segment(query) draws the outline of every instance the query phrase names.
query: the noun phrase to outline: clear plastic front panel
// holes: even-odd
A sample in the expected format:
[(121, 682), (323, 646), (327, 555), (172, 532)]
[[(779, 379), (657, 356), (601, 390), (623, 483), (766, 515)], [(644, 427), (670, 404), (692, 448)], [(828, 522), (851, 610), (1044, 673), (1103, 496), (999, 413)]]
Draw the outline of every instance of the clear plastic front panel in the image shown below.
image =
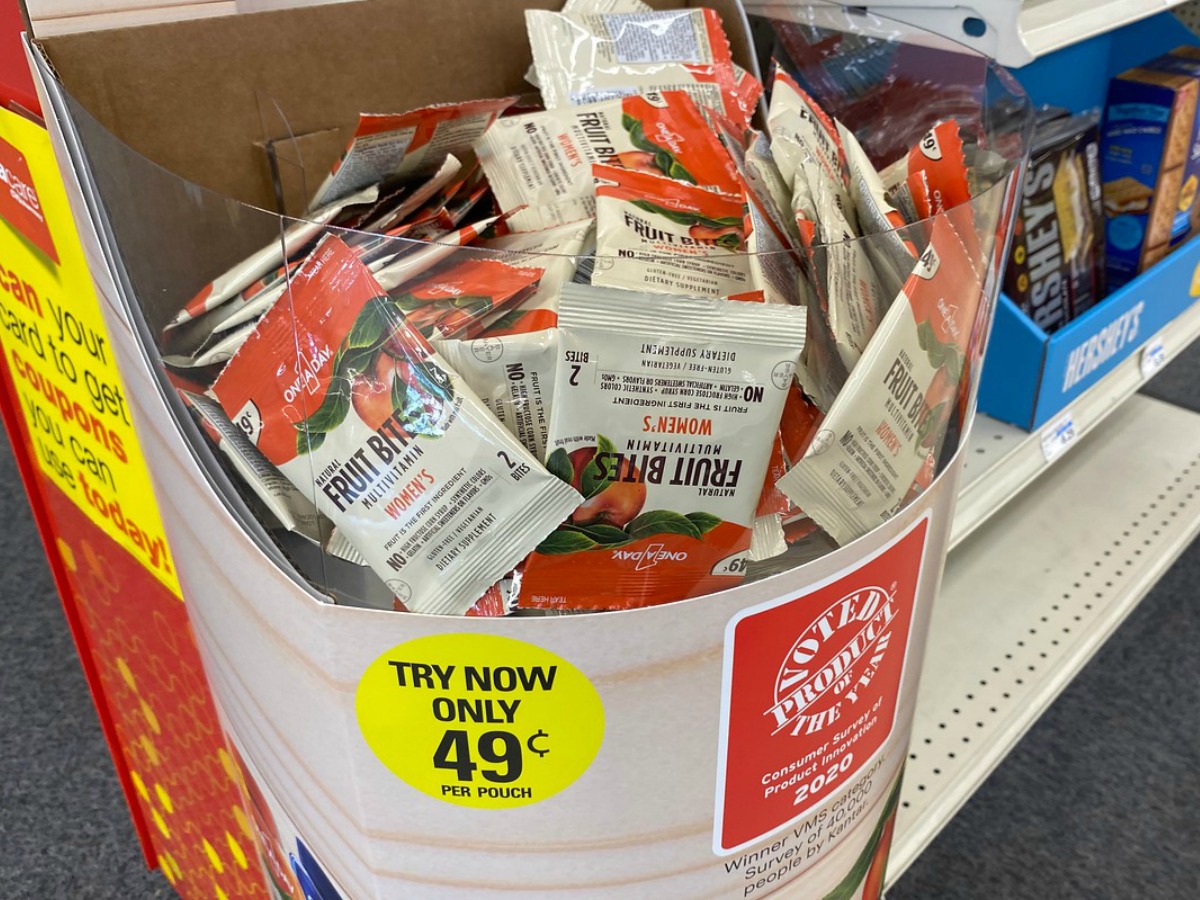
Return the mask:
[(256, 168), (263, 187), (253, 198), (230, 198), (171, 173), (172, 159), (149, 160), (69, 99), (111, 231), (112, 250), (166, 394), (224, 498), (253, 535), (331, 602), (408, 612), (485, 616), (632, 609), (703, 596), (800, 565), (866, 535), (925, 491), (955, 452), (970, 421), (1016, 180), (1027, 141), (1027, 100), (1003, 72), (976, 54), (897, 24), (832, 8), (783, 5), (747, 19), (698, 8), (656, 12), (635, 4), (553, 11), (507, 9), (527, 23), (530, 84), (499, 78), (488, 95), (449, 103), (399, 90), (393, 113), (358, 109), (352, 96), (330, 122), (315, 121), (293, 85), (287, 100), (259, 90), (257, 127), (227, 166)]

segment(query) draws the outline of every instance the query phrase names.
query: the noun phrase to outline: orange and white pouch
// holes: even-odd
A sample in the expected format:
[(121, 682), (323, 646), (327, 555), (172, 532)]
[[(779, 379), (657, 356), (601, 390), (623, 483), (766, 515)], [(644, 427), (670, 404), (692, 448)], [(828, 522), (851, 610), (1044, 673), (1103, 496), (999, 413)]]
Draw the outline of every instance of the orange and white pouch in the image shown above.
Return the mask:
[(518, 230), (554, 215), (554, 225), (594, 216), (594, 187), (591, 167), (595, 162), (625, 167), (707, 187), (734, 189), (736, 182), (729, 157), (697, 106), (684, 92), (672, 91), (631, 96), (590, 104), (502, 118), (486, 132), (475, 148), (501, 210), (531, 207), (513, 214), (511, 221)]
[(560, 345), (547, 467), (586, 498), (556, 532), (547, 537), (527, 563), (518, 605), (528, 608), (610, 609), (646, 606), (696, 596), (738, 584), (744, 573), (752, 524), (780, 418), (803, 342), (804, 308), (704, 298), (654, 295), (567, 284), (560, 309)]
[[(639, 0), (567, 0), (558, 12), (569, 15), (580, 14), (614, 13), (629, 12), (652, 12), (654, 8)], [(531, 64), (525, 75), (525, 80), (535, 87), (540, 87), (537, 77), (536, 67)]]
[(804, 264), (797, 266), (801, 273), (800, 294), (808, 311), (805, 349), (797, 377), (806, 394), (824, 411), (828, 410), (845, 382), (856, 355), (850, 352), (851, 364), (846, 363), (831, 325), (830, 301), (828, 293), (827, 252), (817, 243), (815, 199), (807, 189), (809, 171), (819, 184), (821, 178), (814, 164), (805, 164), (796, 174), (797, 200), (795, 223), (798, 227), (804, 254)]
[(750, 548), (750, 560), (761, 561), (786, 552), (788, 542), (785, 524), (805, 516), (779, 487), (778, 482), (794, 463), (802, 458), (824, 415), (803, 393), (797, 384), (793, 386), (786, 399), (766, 479), (756, 512)]
[[(199, 346), (164, 354), (163, 361), (167, 364), (180, 369), (204, 368), (228, 361), (253, 332), (258, 320), (283, 297), (297, 268), (304, 263), (304, 257), (290, 262), (286, 267), (226, 303), (216, 311), (194, 321), (194, 325), (208, 325), (210, 318), (217, 322), (215, 328)], [(374, 274), (395, 259), (395, 254), (379, 257), (368, 266)], [(189, 332), (193, 329), (185, 326), (183, 330)]]
[(751, 189), (763, 205), (775, 225), (790, 246), (799, 248), (802, 244), (792, 211), (791, 191), (779, 170), (770, 147), (770, 143), (765, 134), (757, 131), (745, 151), (742, 172)]
[(742, 116), (729, 42), (715, 10), (695, 8), (631, 13), (564, 14), (540, 10), (526, 10), (526, 23), (538, 81), (546, 109), (590, 103), (650, 91), (684, 90), (700, 105), (720, 110), (734, 120)]
[(966, 202), (971, 198), (970, 183), (960, 128), (956, 121), (949, 119), (935, 125), (910, 149), (909, 153), (886, 168), (880, 175), (888, 191), (888, 198), (912, 221), (929, 218)]
[(850, 193), (854, 203), (859, 231), (865, 238), (863, 244), (873, 262), (884, 297), (894, 298), (899, 292), (912, 269), (918, 254), (917, 248), (902, 229), (908, 224), (902, 213), (887, 200), (882, 179), (854, 134), (839, 122), (837, 127), (846, 156), (850, 177)]
[(534, 294), (514, 309), (490, 321), (474, 340), (450, 339), (436, 341), (438, 349), (496, 417), (537, 459), (544, 459), (557, 360), (557, 332), (558, 308), (562, 287), (575, 272), (576, 262), (593, 225), (590, 219), (539, 232), (514, 234), (481, 242), (481, 246), (501, 253), (505, 262), (544, 269)]
[[(469, 617), (480, 616), (487, 617), (507, 615), (509, 611), (511, 591), (506, 589), (507, 583), (511, 581), (511, 576), (507, 576), (491, 587), (463, 614)], [(389, 610), (399, 612), (409, 612), (408, 607), (397, 598), (389, 596), (378, 596), (382, 591), (377, 592), (369, 589), (349, 596), (342, 590), (334, 599), (340, 605), (349, 605), (358, 607)], [(352, 542), (339, 529), (333, 529), (324, 549), (326, 555), (362, 569), (370, 569), (367, 560)]]
[(214, 384), (211, 393), (251, 440), (352, 541), (373, 569), (410, 611), (462, 615), (579, 504), (579, 494), (552, 476), (490, 415), (462, 380), (406, 322), (398, 307), (351, 250), (336, 237), (327, 237), (295, 278), (288, 303), (274, 306)]
[(165, 364), (176, 369), (189, 370), (204, 369), (224, 363), (231, 359), (253, 331), (256, 323), (252, 321), (230, 329), (213, 334), (196, 350), (179, 354), (165, 353), (161, 357)]
[(310, 205), (317, 206), (370, 185), (430, 175), (439, 170), (448, 154), (463, 158), (497, 117), (516, 102), (516, 96), (432, 105), (399, 114), (361, 114), (354, 135), (342, 156), (316, 192)]
[(337, 223), (342, 227), (369, 232), (384, 233), (405, 222), (424, 206), (447, 190), (451, 190), (465, 178), (463, 163), (453, 154), (448, 154), (438, 169), (423, 181), (406, 185), (391, 192), (355, 221)]
[(489, 194), (490, 188), (482, 169), (476, 164), (461, 184), (453, 185), (454, 192), (445, 197), (445, 202), (441, 202), (442, 197), (438, 197), (416, 212), (404, 230), (414, 239), (435, 240), (459, 228)]
[(969, 254), (945, 216), (933, 219), (930, 241), (892, 308), (827, 415), (806, 454), (778, 484), (786, 494), (840, 545), (858, 538), (897, 513), (932, 453), (936, 457), (962, 373), (966, 347), (972, 332), (982, 292)]
[(329, 523), (320, 514), (311, 499), (282, 474), (251, 442), (245, 432), (233, 423), (220, 405), (207, 396), (187, 391), (179, 391), (185, 401), (198, 415), (206, 431), (237, 473), (267, 509), (283, 527), (319, 542), (330, 529)]
[(597, 181), (596, 204), (597, 253), (591, 284), (655, 293), (726, 297), (755, 290), (747, 248), (752, 225), (744, 196), (716, 192), (641, 172), (598, 165), (592, 168)]
[(534, 232), (515, 232), (504, 236), (479, 240), (478, 246), (494, 253), (502, 262), (521, 267), (534, 266), (543, 269), (543, 275), (534, 294), (499, 320), (488, 323), (487, 333), (492, 336), (524, 334), (554, 327), (557, 323), (557, 312), (562, 286), (573, 278), (594, 230), (594, 221), (589, 218)]
[[(234, 266), (205, 286), (173, 317), (164, 330), (168, 331), (190, 320), (213, 314), (214, 310), (233, 299), (260, 280), (285, 266), (287, 261), (301, 251), (319, 236), (325, 227), (349, 207), (374, 203), (378, 196), (378, 186), (371, 185), (336, 202), (332, 202), (311, 213), (306, 219), (292, 221), (285, 229), (281, 239), (275, 240)], [(212, 322), (220, 321), (217, 315)]]
[(391, 290), (388, 294), (405, 317), (407, 324), (427, 338), (473, 338), (483, 333), (488, 323), (535, 294), (545, 271), (538, 266), (514, 266), (480, 254), (464, 252), (423, 276)]
[[(850, 200), (831, 187), (829, 180), (817, 173), (817, 183), (814, 198), (817, 214), (817, 242), (811, 250), (817, 271), (823, 276), (829, 323), (835, 340), (838, 353), (848, 370), (852, 371), (867, 346), (893, 299), (885, 294), (863, 241), (851, 223), (844, 204)], [(815, 171), (811, 166), (805, 170), (811, 174)]]
[(747, 205), (751, 226), (748, 233), (747, 254), (752, 288), (750, 292), (734, 295), (733, 299), (760, 300), (764, 302), (798, 306), (804, 303), (806, 283), (797, 257), (785, 244), (764, 205), (747, 185), (746, 191)]
[(538, 459), (545, 459), (550, 414), (552, 407), (558, 344), (558, 331), (552, 328), (533, 332), (493, 337), (485, 335), (471, 340), (434, 340), (438, 351), (473, 390), (496, 419)]
[[(846, 196), (847, 169), (844, 151), (835, 122), (798, 83), (777, 64), (772, 84), (772, 94), (768, 109), (767, 127), (771, 137), (771, 151), (776, 165), (786, 184), (794, 187), (798, 170), (806, 163), (817, 166), (823, 175)], [(843, 201), (843, 209), (850, 203)]]
[(462, 248), (474, 243), (492, 226), (499, 221), (497, 217), (490, 217), (462, 227), (452, 233), (440, 236), (435, 241), (425, 242), (398, 240), (392, 242), (395, 253), (379, 257), (385, 261), (383, 265), (371, 264), (371, 271), (385, 291), (391, 291), (439, 264), (463, 253)]
[[(228, 361), (253, 332), (256, 321), (272, 309), (289, 290), (294, 266), (286, 268), (289, 277), (279, 279), (267, 289), (241, 296), (220, 309), (222, 319), (215, 332), (197, 349), (187, 353), (164, 354), (163, 361), (178, 368), (201, 368)], [(475, 240), (496, 219), (490, 219), (466, 227), (450, 235), (444, 235), (436, 242), (424, 244), (404, 241), (390, 241), (385, 248), (375, 250), (367, 268), (385, 290), (389, 290), (425, 272), (458, 252), (462, 246)], [(353, 248), (357, 256), (367, 245), (360, 245)]]
[(749, 126), (758, 109), (764, 94), (764, 87), (761, 81), (751, 72), (742, 68), (735, 63), (733, 67), (735, 83), (734, 96), (739, 115), (736, 121), (745, 126)]

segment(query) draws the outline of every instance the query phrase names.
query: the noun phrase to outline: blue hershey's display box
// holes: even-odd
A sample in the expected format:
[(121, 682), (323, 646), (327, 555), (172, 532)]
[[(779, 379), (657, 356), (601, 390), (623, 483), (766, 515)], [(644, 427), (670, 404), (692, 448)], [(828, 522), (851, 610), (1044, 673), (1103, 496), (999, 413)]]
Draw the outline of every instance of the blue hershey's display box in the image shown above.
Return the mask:
[[(1006, 296), (1001, 295), (983, 369), (979, 398), (981, 412), (1031, 431), (1048, 421), (1192, 304), (1200, 295), (1200, 240), (1189, 241), (1078, 318), (1049, 336)], [(1053, 53), (1013, 72), (1036, 104), (1052, 104), (1078, 111), (1104, 107), (1110, 77), (1183, 44), (1198, 44), (1197, 37), (1169, 13), (1164, 13)]]

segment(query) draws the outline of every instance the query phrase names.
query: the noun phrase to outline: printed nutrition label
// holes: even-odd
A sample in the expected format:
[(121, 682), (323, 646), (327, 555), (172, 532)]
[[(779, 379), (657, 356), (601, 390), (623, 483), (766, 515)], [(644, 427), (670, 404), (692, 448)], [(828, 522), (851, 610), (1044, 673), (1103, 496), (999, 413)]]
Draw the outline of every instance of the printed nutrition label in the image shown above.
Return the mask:
[[(760, 485), (765, 473), (757, 471), (758, 461), (744, 457), (738, 435), (769, 431), (774, 385), (755, 384), (744, 376), (737, 349), (645, 340), (633, 360), (624, 360), (621, 368), (603, 366), (590, 351), (571, 351), (565, 396), (575, 388), (586, 389), (589, 399), (575, 407), (580, 414), (562, 413), (555, 446), (592, 442), (588, 436), (589, 426), (600, 420), (612, 423), (612, 467), (616, 473), (631, 473), (654, 488), (657, 508), (689, 511), (700, 506), (728, 521), (749, 525), (735, 497), (746, 484)], [(792, 373), (790, 366), (782, 383), (787, 385)], [(607, 455), (600, 462), (608, 466)], [(606, 411), (598, 417), (599, 406)]]

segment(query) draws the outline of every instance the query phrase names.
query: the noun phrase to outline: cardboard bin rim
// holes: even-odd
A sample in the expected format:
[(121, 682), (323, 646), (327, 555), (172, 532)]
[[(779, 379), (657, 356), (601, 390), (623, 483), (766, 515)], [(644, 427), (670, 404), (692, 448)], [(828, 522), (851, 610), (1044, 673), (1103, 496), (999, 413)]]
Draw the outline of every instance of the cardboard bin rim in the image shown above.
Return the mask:
[[(434, 103), (530, 93), (534, 90), (524, 79), (529, 53), (505, 54), (497, 50), (515, 37), (525, 49), (524, 9), (557, 9), (560, 0), (445, 0), (431, 17), (419, 0), (356, 0), (38, 37), (32, 41), (67, 94), (119, 140), (154, 165), (204, 189), (263, 212), (279, 212), (267, 162), (267, 145), (287, 139), (310, 155), (305, 167), (322, 178), (345, 147), (361, 112), (396, 112)], [(756, 13), (803, 9), (821, 23), (863, 33), (874, 27), (889, 41), (950, 51), (977, 68), (970, 83), (945, 81), (941, 88), (969, 88), (985, 99), (989, 74), (998, 77), (1004, 91), (1023, 98), (1020, 88), (1003, 69), (974, 48), (876, 15), (853, 15), (839, 5), (786, 2)], [(656, 9), (714, 8), (722, 17), (736, 63), (762, 77), (749, 20), (740, 0), (648, 0)], [(427, 53), (397, 55), (393, 49), (412, 34), (409, 22), (419, 15)], [(1003, 184), (1019, 160), (1008, 156), (1004, 169), (980, 196)], [(488, 21), (465, 31), (456, 22), (467, 12)], [(382, 72), (381, 59), (395, 68)]]
[[(49, 74), (55, 77), (59, 91), (74, 102), (79, 103), (68, 91), (54, 58), (53, 48), (71, 44), (77, 40), (86, 44), (85, 36), (75, 35), (68, 35), (33, 43), (34, 49), (41, 48), (40, 61), (45, 62)], [(225, 22), (224, 27), (229, 27), (247, 20), (247, 16), (232, 16), (221, 19), (203, 20), (172, 25), (144, 26), (140, 28), (91, 33), (106, 38), (126, 32), (139, 33), (143, 38), (148, 34), (162, 30), (188, 29), (202, 27), (209, 27), (214, 22)], [(275, 17), (319, 11), (324, 12), (356, 8), (363, 10), (374, 4), (373, 8), (402, 6), (411, 0), (370, 0), (366, 2), (299, 10), (288, 10), (257, 14), (253, 16)], [(231, 506), (235, 501), (235, 496), (231, 496), (229, 491), (221, 490), (215, 482), (211, 467), (201, 464), (201, 468), (211, 485), (222, 498), (223, 511), (237, 520), (244, 520), (244, 515), (239, 516)], [(869, 534), (836, 550), (830, 556), (821, 558), (830, 563), (834, 558), (849, 561), (857, 557), (861, 543), (872, 540), (877, 528)], [(310, 600), (319, 606), (328, 604), (327, 598), (301, 577), (295, 570), (289, 567), (289, 577), (300, 585)], [(805, 564), (767, 577), (771, 579), (787, 577), (793, 586), (807, 583), (803, 573), (810, 564)], [(138, 342), (140, 352), (153, 371), (161, 373), (161, 366), (155, 358), (152, 347), (143, 340)], [(187, 180), (182, 176), (149, 159), (144, 154), (125, 144), (124, 149), (170, 175), (187, 184)], [(997, 190), (1004, 191), (1008, 184), (1008, 177), (999, 177), (996, 183), (970, 202), (974, 204), (985, 198), (991, 198)], [(945, 477), (955, 469), (955, 463), (963, 452), (961, 442), (951, 460), (942, 470), (935, 481), (935, 485), (940, 485)], [(162, 398), (173, 410), (176, 406), (172, 397), (173, 392), (164, 382), (160, 374), (157, 386)], [(138, 322), (143, 318), (139, 309), (127, 308), (121, 312), (131, 321)], [(651, 614), (655, 607), (643, 609), (610, 611), (615, 612)], [(523, 8), (528, 5), (522, 0), (501, 0), (508, 5), (519, 5)], [(268, 553), (273, 565), (280, 565), (277, 554)], [(375, 614), (386, 611), (366, 609), (358, 609), (360, 613)], [(128, 308), (129, 299), (123, 290), (122, 295), (122, 304)], [(719, 593), (724, 595), (742, 588), (736, 587)], [(692, 598), (696, 600), (704, 600), (716, 595), (709, 594), (704, 597)], [(674, 0), (663, 0), (668, 5), (675, 6)], [(264, 214), (276, 218), (276, 214), (263, 210)], [(190, 441), (192, 453), (196, 453), (194, 441)], [(1010, 175), (1013, 163), (1005, 171)], [(674, 606), (691, 600), (674, 603), (668, 606)], [(120, 141), (111, 131), (109, 133), (115, 140)], [(968, 51), (974, 56), (979, 56), (975, 51)], [(989, 63), (991, 72), (997, 70)], [(207, 189), (199, 188), (210, 193), (217, 193)], [(48, 55), (45, 51), (48, 47), (51, 51)], [(180, 424), (177, 416), (176, 427)], [(223, 197), (226, 201), (232, 198)], [(735, 4), (735, 8), (741, 8)]]

